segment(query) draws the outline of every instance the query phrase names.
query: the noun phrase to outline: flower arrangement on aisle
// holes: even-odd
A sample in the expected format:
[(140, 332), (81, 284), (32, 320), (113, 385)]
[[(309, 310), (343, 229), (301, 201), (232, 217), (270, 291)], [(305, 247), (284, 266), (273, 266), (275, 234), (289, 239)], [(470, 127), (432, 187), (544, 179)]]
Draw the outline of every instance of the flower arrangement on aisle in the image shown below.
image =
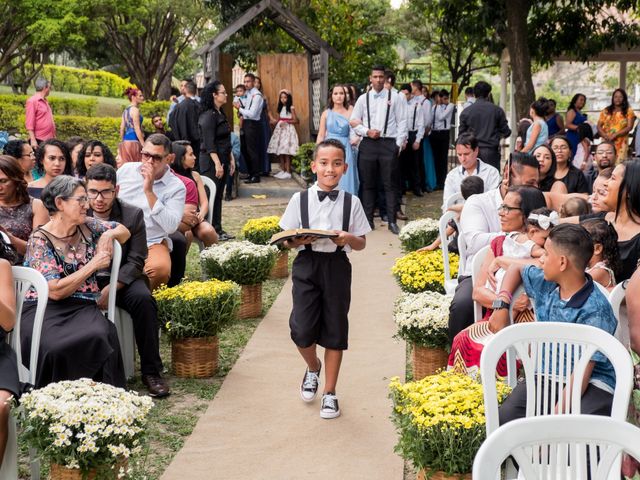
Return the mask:
[(158, 307), (158, 317), (171, 340), (172, 348), (172, 365), (177, 377), (210, 377), (216, 372), (218, 363), (218, 333), (236, 318), (240, 300), (240, 286), (230, 281), (213, 280), (202, 282), (184, 282), (174, 287), (168, 288), (164, 286), (156, 290), (154, 294)]
[[(469, 475), (461, 478), (471, 478), (470, 474), (474, 458), (486, 435), (483, 386), (467, 376), (445, 371), (420, 380), (401, 384), (397, 377), (391, 379), (390, 387), (390, 397), (394, 404), (392, 418), (399, 435), (399, 441), (394, 450), (405, 459), (412, 462), (414, 466), (428, 474), (449, 475), (456, 479), (465, 474)], [(510, 388), (503, 383), (498, 383), (497, 388), (498, 401), (502, 402), (510, 392)]]
[(448, 342), (448, 326), (449, 308), (453, 297), (434, 292), (425, 291), (420, 293), (401, 293), (396, 300), (394, 306), (394, 318), (397, 328), (397, 337), (404, 340), (412, 345), (412, 355), (413, 379), (416, 380), (435, 373), (439, 370), (447, 366), (448, 354), (447, 350)]
[(15, 411), (22, 428), (22, 438), (29, 447), (37, 450), (41, 459), (51, 462), (51, 479), (64, 478), (121, 478), (126, 474), (128, 459), (141, 453), (146, 434), (147, 417), (153, 405), (152, 398), (84, 378), (77, 380), (52, 383), (41, 389), (34, 390), (22, 396), (20, 402), (22, 408)]
[[(392, 272), (399, 284), (402, 290), (409, 293), (417, 293), (425, 291), (432, 291), (444, 294), (444, 268), (442, 250), (435, 250), (433, 251), (420, 251), (412, 252), (398, 259), (392, 268)], [(457, 276), (459, 261), (459, 256), (450, 252), (449, 257), (451, 277)]]
[(276, 246), (259, 245), (246, 241), (237, 241), (213, 245), (202, 251), (200, 255), (203, 270), (208, 277), (223, 280), (230, 280), (241, 285), (242, 289), (240, 312), (240, 318), (252, 318), (260, 315), (262, 308), (262, 284), (268, 277), (276, 261), (278, 250)]
[[(262, 245), (268, 245), (272, 236), (282, 231), (279, 225), (280, 220), (280, 216), (268, 216), (258, 218), (250, 219), (246, 222), (241, 231), (243, 238), (255, 244)], [(283, 244), (280, 243), (276, 245), (279, 250), (279, 254), (275, 265), (270, 273), (270, 278), (286, 278), (288, 275), (288, 249), (284, 248)]]
[(439, 221), (429, 218), (424, 218), (407, 222), (402, 228), (399, 233), (399, 237), (402, 247), (405, 252), (409, 252), (414, 251), (431, 244), (439, 235)]

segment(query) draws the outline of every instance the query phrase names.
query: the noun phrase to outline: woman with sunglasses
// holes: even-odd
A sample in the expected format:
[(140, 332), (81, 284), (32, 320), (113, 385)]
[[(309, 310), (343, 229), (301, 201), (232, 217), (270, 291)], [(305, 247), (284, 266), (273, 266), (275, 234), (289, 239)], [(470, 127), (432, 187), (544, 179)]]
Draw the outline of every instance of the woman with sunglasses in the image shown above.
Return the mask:
[[(89, 205), (86, 188), (82, 181), (71, 176), (63, 175), (54, 179), (42, 192), (42, 201), (49, 213), (50, 220), (32, 233), (27, 244), (25, 264), (41, 273), (48, 282), (49, 294), (46, 310), (46, 316), (42, 329), (35, 388), (43, 387), (52, 382), (75, 379), (84, 377), (124, 388), (125, 381), (118, 339), (114, 324), (103, 315), (96, 303), (101, 291), (96, 275), (98, 271), (108, 269), (111, 262), (113, 240), (123, 243), (129, 239), (130, 233), (124, 226), (114, 222), (105, 222), (86, 215)], [(33, 290), (26, 295), (22, 316), (21, 340), (23, 359), (29, 359), (37, 296)]]

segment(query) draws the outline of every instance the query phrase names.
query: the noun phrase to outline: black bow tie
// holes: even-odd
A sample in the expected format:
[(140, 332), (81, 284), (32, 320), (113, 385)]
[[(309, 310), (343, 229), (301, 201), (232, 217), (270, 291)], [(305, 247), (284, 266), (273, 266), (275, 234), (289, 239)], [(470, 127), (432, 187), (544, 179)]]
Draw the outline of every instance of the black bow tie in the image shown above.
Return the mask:
[(318, 190), (318, 197), (320, 202), (322, 202), (328, 196), (331, 201), (335, 201), (337, 198), (340, 190), (333, 190), (328, 192), (320, 190)]

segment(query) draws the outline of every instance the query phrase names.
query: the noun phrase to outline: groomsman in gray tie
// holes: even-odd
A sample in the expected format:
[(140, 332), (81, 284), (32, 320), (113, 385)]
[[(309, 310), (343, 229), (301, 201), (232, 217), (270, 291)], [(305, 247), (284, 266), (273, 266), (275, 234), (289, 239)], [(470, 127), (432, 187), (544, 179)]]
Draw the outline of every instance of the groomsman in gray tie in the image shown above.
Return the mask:
[(370, 226), (374, 227), (373, 219), (378, 181), (381, 180), (384, 188), (389, 230), (395, 234), (400, 233), (396, 220), (396, 213), (399, 209), (397, 192), (400, 172), (398, 155), (407, 138), (406, 110), (406, 100), (397, 93), (389, 89), (384, 89), (385, 66), (377, 65), (372, 68), (370, 76), (371, 90), (357, 99), (351, 118), (350, 123), (356, 133), (363, 138), (359, 148), (358, 169), (362, 191), (362, 204)]

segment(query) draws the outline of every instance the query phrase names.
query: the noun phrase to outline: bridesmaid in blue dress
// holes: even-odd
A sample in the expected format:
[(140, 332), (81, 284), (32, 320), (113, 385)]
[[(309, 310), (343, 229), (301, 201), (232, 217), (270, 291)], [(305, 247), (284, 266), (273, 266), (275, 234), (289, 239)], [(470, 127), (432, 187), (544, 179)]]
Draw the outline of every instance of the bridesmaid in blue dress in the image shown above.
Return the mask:
[(341, 178), (339, 184), (339, 189), (344, 190), (356, 196), (358, 195), (359, 184), (357, 162), (355, 153), (351, 143), (351, 129), (349, 122), (353, 107), (348, 104), (346, 91), (344, 85), (336, 85), (332, 88), (327, 108), (323, 113), (321, 117), (319, 131), (317, 137), (316, 144), (328, 139), (337, 139), (344, 145), (346, 153), (346, 162), (348, 166), (346, 173)]
[(567, 128), (566, 136), (570, 143), (571, 147), (571, 159), (575, 154), (580, 140), (578, 132), (578, 126), (587, 120), (587, 115), (581, 113), (581, 111), (584, 107), (586, 103), (586, 95), (577, 92), (573, 97), (569, 105), (566, 116), (566, 130)]

